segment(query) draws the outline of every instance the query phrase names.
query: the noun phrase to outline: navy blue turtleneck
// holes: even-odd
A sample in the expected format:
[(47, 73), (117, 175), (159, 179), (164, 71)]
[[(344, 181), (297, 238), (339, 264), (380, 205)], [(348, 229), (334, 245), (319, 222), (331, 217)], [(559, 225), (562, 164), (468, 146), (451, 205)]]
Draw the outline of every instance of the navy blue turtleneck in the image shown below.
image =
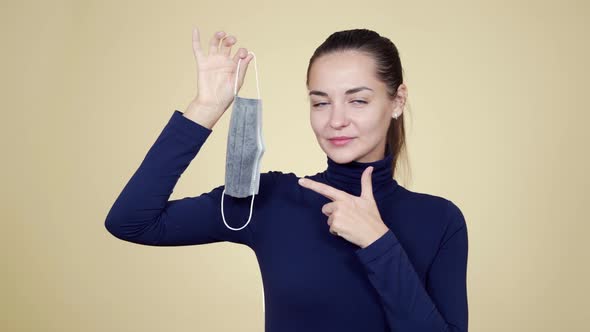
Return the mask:
[[(225, 241), (242, 244), (252, 249), (260, 266), (265, 298), (265, 332), (355, 331), (468, 331), (468, 313), (466, 278), (468, 242), (466, 223), (463, 214), (453, 202), (442, 197), (410, 191), (397, 183), (392, 177), (392, 154), (387, 154), (383, 159), (367, 163), (355, 162), (339, 164), (327, 157), (327, 168), (322, 172), (307, 177), (358, 196), (361, 192), (361, 174), (366, 167), (374, 166), (372, 178), (374, 196), (382, 219), (389, 229), (385, 234), (363, 249), (341, 237), (330, 234), (327, 218), (321, 211), (323, 205), (330, 202), (328, 198), (299, 185), (295, 174), (272, 171), (261, 173), (259, 194), (255, 195), (251, 222), (241, 231), (230, 230), (223, 222), (220, 209), (223, 184), (198, 196), (169, 200), (178, 180), (213, 131), (185, 117), (177, 109), (137, 169), (115, 201), (106, 218), (105, 227), (114, 236), (125, 241), (152, 246), (172, 246), (195, 245)], [(248, 220), (251, 198), (236, 198), (224, 195), (224, 212), (227, 223), (233, 227), (241, 227)]]

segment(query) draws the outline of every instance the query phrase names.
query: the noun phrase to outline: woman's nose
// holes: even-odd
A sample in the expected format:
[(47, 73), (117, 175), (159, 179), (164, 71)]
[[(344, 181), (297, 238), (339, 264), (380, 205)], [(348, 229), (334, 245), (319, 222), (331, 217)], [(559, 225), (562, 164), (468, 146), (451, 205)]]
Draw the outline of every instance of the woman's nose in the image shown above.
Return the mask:
[(345, 110), (344, 107), (338, 106), (334, 106), (331, 111), (330, 118), (330, 126), (334, 128), (339, 128), (348, 125), (349, 121)]

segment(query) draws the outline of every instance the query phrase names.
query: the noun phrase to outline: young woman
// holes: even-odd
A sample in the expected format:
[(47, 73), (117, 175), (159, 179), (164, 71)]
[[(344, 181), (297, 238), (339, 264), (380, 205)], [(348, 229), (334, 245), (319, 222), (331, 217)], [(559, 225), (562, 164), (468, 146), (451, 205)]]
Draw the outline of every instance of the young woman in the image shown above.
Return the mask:
[[(224, 218), (220, 211), (224, 185), (198, 196), (169, 200), (177, 181), (206, 141), (216, 123), (235, 98), (234, 78), (241, 88), (252, 55), (243, 47), (231, 58), (231, 47), (238, 40), (219, 31), (211, 38), (207, 56), (202, 50), (198, 30), (193, 32), (193, 47), (198, 68), (198, 94), (185, 112), (175, 111), (141, 164), (115, 201), (105, 221), (106, 229), (116, 237), (129, 242), (154, 246), (183, 246), (228, 241), (245, 245), (253, 250), (260, 265), (265, 295), (265, 330), (273, 332), (300, 331), (468, 331), (468, 313), (466, 281), (468, 246), (466, 222), (460, 209), (449, 199), (405, 189), (393, 178), (400, 152), (405, 146), (403, 111), (408, 89), (403, 83), (402, 68), (396, 46), (388, 39), (371, 30), (357, 29), (333, 33), (314, 53), (309, 63), (307, 80), (310, 102), (310, 123), (320, 146), (326, 154), (327, 168), (321, 172), (301, 178), (292, 173), (271, 171), (260, 174), (259, 191), (251, 209), (251, 200), (224, 195)], [(243, 224), (249, 210), (253, 212), (247, 226), (238, 232), (227, 227), (226, 220), (235, 227)]]

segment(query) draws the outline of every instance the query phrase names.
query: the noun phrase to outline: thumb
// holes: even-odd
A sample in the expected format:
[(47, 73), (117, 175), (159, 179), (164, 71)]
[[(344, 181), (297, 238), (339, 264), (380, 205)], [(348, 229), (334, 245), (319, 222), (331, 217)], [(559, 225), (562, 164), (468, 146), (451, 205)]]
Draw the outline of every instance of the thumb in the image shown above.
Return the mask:
[(374, 167), (372, 166), (368, 166), (363, 172), (361, 180), (361, 197), (374, 200), (372, 185), (372, 175)]
[(197, 27), (193, 27), (192, 34), (192, 42), (193, 54), (199, 63), (200, 62), (203, 55), (201, 48), (201, 44), (200, 40), (199, 31)]

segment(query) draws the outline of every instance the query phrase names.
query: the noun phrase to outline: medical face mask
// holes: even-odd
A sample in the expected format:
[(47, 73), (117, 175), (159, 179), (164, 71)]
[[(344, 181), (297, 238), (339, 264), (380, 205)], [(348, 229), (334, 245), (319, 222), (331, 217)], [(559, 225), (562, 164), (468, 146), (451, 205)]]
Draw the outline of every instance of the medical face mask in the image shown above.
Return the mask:
[[(254, 55), (258, 99), (237, 97), (237, 90), (238, 74), (236, 74), (233, 105), (228, 135), (226, 155), (225, 186), (221, 200), (221, 211), (224, 223), (229, 229), (237, 231), (246, 227), (250, 221), (255, 194), (259, 193), (260, 171), (260, 162), (265, 150), (264, 141), (262, 135), (262, 102), (260, 98), (256, 60)], [(225, 194), (238, 198), (251, 197), (250, 213), (246, 224), (240, 228), (233, 228), (227, 224), (224, 213), (223, 204)], [(239, 59), (236, 73), (239, 73), (241, 59)]]

